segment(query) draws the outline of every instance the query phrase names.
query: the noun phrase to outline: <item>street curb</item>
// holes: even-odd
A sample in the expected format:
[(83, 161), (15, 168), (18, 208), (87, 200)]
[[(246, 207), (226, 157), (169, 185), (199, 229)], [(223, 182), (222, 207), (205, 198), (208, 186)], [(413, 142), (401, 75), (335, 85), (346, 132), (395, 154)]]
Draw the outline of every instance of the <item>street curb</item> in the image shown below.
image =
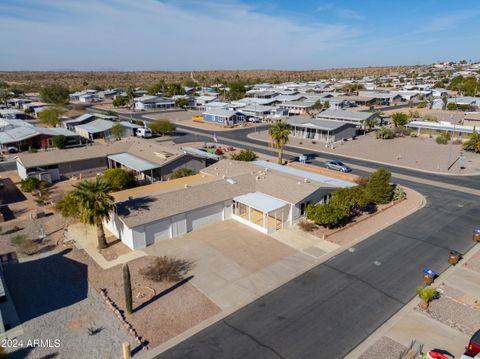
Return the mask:
[[(405, 305), (380, 326), (369, 336), (350, 352), (345, 357), (345, 359), (355, 359), (359, 357), (373, 345), (383, 336), (396, 324), (406, 316), (411, 310), (412, 312), (421, 300), (415, 295), (412, 300)], [(480, 251), (480, 246), (474, 245), (463, 257), (461, 262), (455, 266), (452, 265), (437, 277), (432, 285), (433, 287), (437, 287), (456, 270), (459, 268), (463, 268), (462, 264), (468, 261), (475, 254)]]
[[(355, 240), (328, 253), (322, 256), (320, 261), (316, 261), (310, 266), (304, 270), (282, 281), (279, 285), (269, 289), (270, 290), (251, 301), (249, 301), (239, 307), (233, 308), (230, 310), (223, 311), (203, 321), (161, 344), (158, 346), (140, 354), (139, 353), (138, 359), (151, 358), (164, 352), (177, 345), (210, 326), (224, 319), (230, 315), (238, 311), (257, 300), (258, 300), (284, 285), (295, 279), (316, 267), (330, 260), (345, 251), (395, 223), (411, 215), (425, 206), (427, 202), (426, 198), (419, 192), (409, 188), (410, 190), (418, 193), (422, 198), (422, 200), (418, 207), (404, 213), (393, 221), (384, 222), (383, 224), (372, 231), (365, 234)], [(301, 251), (298, 252), (305, 254)], [(200, 291), (196, 286), (195, 288)]]
[[(461, 176), (465, 177), (474, 176), (480, 176), (480, 171), (472, 173), (463, 173), (465, 174), (457, 173), (459, 174), (453, 173), (446, 173), (434, 171), (430, 171), (411, 167), (405, 166), (384, 162), (354, 156), (332, 153), (305, 147), (301, 146), (288, 144), (289, 147), (291, 147), (309, 151), (315, 151), (327, 155), (335, 155), (341, 157), (347, 158), (374, 163), (376, 164), (388, 166), (415, 171), (431, 174), (446, 176)], [(252, 133), (246, 135), (249, 139), (254, 140), (260, 141), (268, 143), (268, 140), (252, 137)]]

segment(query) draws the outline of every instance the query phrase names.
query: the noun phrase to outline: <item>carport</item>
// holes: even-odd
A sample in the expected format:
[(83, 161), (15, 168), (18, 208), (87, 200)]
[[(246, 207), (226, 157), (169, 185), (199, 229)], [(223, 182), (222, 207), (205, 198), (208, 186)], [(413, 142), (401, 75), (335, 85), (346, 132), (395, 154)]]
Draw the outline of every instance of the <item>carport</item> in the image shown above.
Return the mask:
[(108, 165), (109, 168), (121, 168), (123, 167), (134, 171), (143, 177), (140, 179), (146, 179), (153, 183), (155, 179), (154, 170), (160, 168), (160, 166), (154, 163), (135, 156), (129, 153), (119, 153), (107, 157)]
[(290, 205), (288, 202), (269, 196), (259, 192), (255, 192), (239, 196), (234, 198), (234, 203), (233, 218), (262, 232), (268, 234), (274, 232), (283, 227), (286, 222), (288, 222)]

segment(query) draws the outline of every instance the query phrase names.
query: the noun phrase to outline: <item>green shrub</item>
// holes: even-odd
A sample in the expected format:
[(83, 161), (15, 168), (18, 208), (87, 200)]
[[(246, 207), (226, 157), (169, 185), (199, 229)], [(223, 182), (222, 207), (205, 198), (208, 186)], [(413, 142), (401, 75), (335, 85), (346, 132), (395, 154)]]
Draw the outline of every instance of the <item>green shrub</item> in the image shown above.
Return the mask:
[(313, 206), (309, 206), (307, 209), (307, 218), (315, 222), (316, 224), (330, 228), (334, 228), (345, 222), (348, 216), (347, 210), (344, 208), (334, 204), (326, 203), (324, 204), (320, 204)]
[(395, 136), (394, 132), (392, 130), (385, 127), (381, 127), (376, 133), (376, 138), (379, 139), (393, 139)]
[(436, 139), (436, 143), (439, 144), (445, 145), (449, 142), (448, 141), (444, 136), (437, 136)]
[(46, 187), (46, 183), (45, 182), (34, 177), (29, 177), (21, 181), (20, 187), (23, 192), (32, 192), (36, 190), (41, 190), (45, 188)]
[(68, 144), (68, 140), (66, 137), (66, 136), (61, 135), (57, 135), (52, 137), (52, 144), (56, 147), (60, 149), (64, 149), (67, 145)]
[(241, 150), (239, 153), (235, 154), (235, 153), (231, 155), (231, 159), (233, 160), (242, 161), (254, 161), (257, 157), (257, 156), (253, 151), (247, 150)]
[(103, 179), (109, 186), (112, 190), (116, 191), (128, 188), (133, 186), (135, 182), (135, 179), (133, 174), (123, 169), (119, 168), (111, 168), (113, 169), (108, 169), (104, 172)]
[(170, 175), (170, 179), (176, 179), (184, 177), (191, 176), (195, 174), (195, 171), (192, 170), (188, 168), (183, 167), (176, 170)]

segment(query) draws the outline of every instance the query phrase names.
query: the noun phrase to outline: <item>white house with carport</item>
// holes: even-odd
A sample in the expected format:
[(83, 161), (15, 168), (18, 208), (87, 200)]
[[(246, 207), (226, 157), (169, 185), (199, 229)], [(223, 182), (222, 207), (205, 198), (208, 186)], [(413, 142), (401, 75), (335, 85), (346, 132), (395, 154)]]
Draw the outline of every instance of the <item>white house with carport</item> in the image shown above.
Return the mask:
[(120, 124), (122, 131), (122, 137), (126, 137), (135, 136), (135, 130), (141, 127), (141, 126), (125, 121), (116, 122), (100, 119), (98, 119), (91, 122), (86, 123), (75, 126), (75, 132), (79, 134), (80, 136), (89, 140), (102, 139), (107, 139), (112, 137), (112, 129), (115, 124)]
[(135, 109), (139, 110), (154, 109), (162, 109), (171, 108), (175, 106), (175, 102), (173, 99), (164, 97), (144, 95), (145, 96), (138, 97), (134, 99), (134, 105)]
[(295, 138), (316, 140), (321, 142), (332, 143), (345, 140), (354, 137), (356, 132), (357, 126), (354, 124), (347, 122), (332, 120), (315, 119), (299, 116), (295, 116), (288, 119), (287, 123), (292, 127), (291, 136)]
[(357, 126), (357, 128), (365, 128), (368, 121), (375, 120), (381, 125), (381, 118), (378, 114), (374, 112), (360, 111), (356, 112), (354, 111), (340, 110), (336, 110), (328, 109), (317, 114), (316, 118), (320, 119), (340, 121), (353, 124)]
[(173, 238), (197, 229), (229, 219), (236, 220), (263, 233), (268, 234), (296, 222), (305, 215), (307, 206), (328, 200), (332, 191), (341, 188), (356, 186), (355, 183), (264, 161), (244, 162), (228, 160), (223, 160), (206, 168), (196, 175), (119, 192), (113, 194), (116, 202), (116, 209), (109, 221), (104, 223), (107, 229), (132, 249), (139, 249), (166, 239)]

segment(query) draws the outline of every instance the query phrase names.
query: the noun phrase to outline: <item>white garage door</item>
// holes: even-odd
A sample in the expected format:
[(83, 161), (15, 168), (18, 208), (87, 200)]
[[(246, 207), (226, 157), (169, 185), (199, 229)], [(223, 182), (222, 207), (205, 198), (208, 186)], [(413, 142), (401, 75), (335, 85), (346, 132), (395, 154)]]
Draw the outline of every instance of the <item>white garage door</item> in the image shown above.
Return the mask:
[(161, 240), (170, 238), (170, 219), (163, 221), (151, 224), (146, 227), (145, 236), (146, 234), (146, 244), (147, 246), (157, 242)]
[(187, 214), (187, 231), (191, 231), (212, 224), (217, 223), (222, 221), (223, 213), (223, 204), (220, 204), (194, 211)]

